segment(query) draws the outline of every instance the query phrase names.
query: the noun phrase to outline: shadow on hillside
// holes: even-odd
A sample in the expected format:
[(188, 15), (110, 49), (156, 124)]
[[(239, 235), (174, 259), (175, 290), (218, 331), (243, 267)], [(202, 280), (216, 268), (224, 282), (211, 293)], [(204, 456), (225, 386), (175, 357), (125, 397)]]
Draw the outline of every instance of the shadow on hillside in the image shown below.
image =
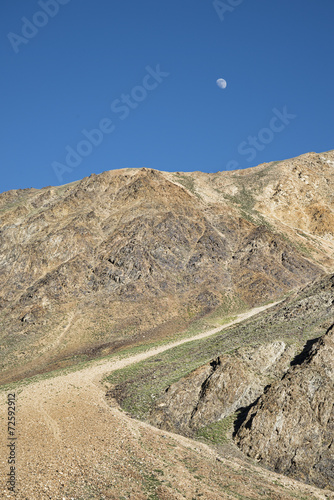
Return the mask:
[[(234, 438), (241, 426), (243, 424), (247, 417), (252, 407), (256, 405), (259, 400), (261, 396), (260, 396), (249, 405), (244, 407), (242, 407), (237, 410), (237, 416), (235, 420), (234, 419), (233, 427), (234, 427), (232, 436)], [(264, 391), (265, 393), (266, 389), (270, 387), (270, 385), (269, 385), (265, 387)], [(250, 420), (249, 424), (251, 424)], [(248, 428), (248, 423), (247, 425)]]
[(290, 366), (296, 366), (302, 364), (307, 358), (313, 346), (316, 342), (318, 342), (321, 337), (317, 338), (308, 340), (304, 346), (302, 351), (294, 357), (292, 361), (290, 362)]
[[(235, 436), (240, 428), (247, 418), (251, 409), (256, 405), (259, 400), (261, 396), (260, 396), (249, 405), (244, 407), (239, 408), (237, 412), (237, 416), (234, 422), (233, 438)], [(319, 337), (314, 339), (311, 339), (307, 341), (303, 348), (301, 352), (299, 353), (290, 361), (290, 367), (300, 365), (307, 359), (314, 344), (319, 341)], [(252, 422), (251, 418), (245, 427), (250, 428)], [(267, 385), (264, 389), (262, 395), (269, 389), (270, 385)]]

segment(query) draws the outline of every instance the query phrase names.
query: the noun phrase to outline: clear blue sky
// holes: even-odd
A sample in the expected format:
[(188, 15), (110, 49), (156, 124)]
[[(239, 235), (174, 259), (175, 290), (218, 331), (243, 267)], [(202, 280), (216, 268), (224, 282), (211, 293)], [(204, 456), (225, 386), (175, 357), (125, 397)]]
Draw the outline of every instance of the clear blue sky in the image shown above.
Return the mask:
[[(253, 166), (260, 163), (292, 157), (311, 151), (321, 152), (334, 148), (334, 67), (333, 62), (334, 40), (334, 0), (228, 0), (217, 2), (217, 10), (210, 0), (3, 0), (0, 5), (1, 111), (1, 192), (10, 189), (64, 184), (106, 170), (127, 167), (146, 167), (170, 171), (215, 171)], [(82, 133), (99, 127), (104, 131), (87, 138)], [(227, 89), (219, 89), (215, 80), (220, 77), (227, 81)], [(149, 76), (158, 70), (162, 76)], [(78, 147), (81, 155), (72, 156)]]

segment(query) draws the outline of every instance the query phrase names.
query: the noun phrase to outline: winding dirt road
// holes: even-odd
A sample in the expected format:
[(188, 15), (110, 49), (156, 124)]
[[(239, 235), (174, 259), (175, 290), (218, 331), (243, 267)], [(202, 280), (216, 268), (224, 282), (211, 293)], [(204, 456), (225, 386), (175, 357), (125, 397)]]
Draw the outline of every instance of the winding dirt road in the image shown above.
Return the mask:
[(51, 500), (122, 499), (140, 500), (151, 499), (203, 499), (210, 500), (244, 498), (268, 498), (285, 500), (295, 498), (334, 498), (330, 495), (326, 496), (318, 490), (238, 460), (218, 459), (216, 453), (204, 444), (158, 429), (129, 417), (116, 406), (110, 407), (105, 398), (105, 389), (100, 382), (104, 376), (113, 371), (138, 362), (184, 343), (209, 336), (244, 320), (274, 305), (270, 304), (239, 315), (237, 319), (230, 323), (192, 337), (154, 348), (142, 353), (122, 359), (116, 358), (95, 362), (83, 369), (16, 388), (16, 416), (15, 467), (16, 493), (9, 492), (6, 483), (10, 467), (7, 461), (9, 453), (7, 427), (7, 391), (0, 394), (1, 412), (0, 463), (1, 471), (0, 498), (15, 498), (21, 500)]

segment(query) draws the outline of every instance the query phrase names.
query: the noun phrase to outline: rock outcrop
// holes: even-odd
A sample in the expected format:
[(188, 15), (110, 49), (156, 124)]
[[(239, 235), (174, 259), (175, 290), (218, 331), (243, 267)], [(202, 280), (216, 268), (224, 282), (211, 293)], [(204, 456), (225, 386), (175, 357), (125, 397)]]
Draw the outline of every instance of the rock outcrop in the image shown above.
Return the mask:
[(241, 349), (230, 355), (226, 354), (197, 369), (168, 388), (163, 396), (158, 399), (149, 417), (150, 422), (155, 426), (187, 435), (191, 435), (199, 428), (222, 419), (233, 414), (239, 409), (247, 407), (257, 399), (262, 393), (264, 388), (272, 379), (282, 375), (288, 368), (290, 360), (294, 352), (294, 346), (289, 347), (283, 342), (274, 342), (255, 347)]
[[(284, 301), (256, 316), (223, 331), (218, 335), (190, 346), (185, 357), (183, 351), (170, 357), (153, 359), (138, 372), (131, 372), (113, 386), (111, 393), (121, 406), (138, 418), (138, 409), (145, 401), (145, 406), (140, 416), (157, 427), (189, 436), (210, 434), (213, 429), (215, 436), (234, 421), (234, 426), (223, 439), (231, 438), (234, 429), (234, 437), (241, 450), (262, 463), (267, 467), (322, 488), (333, 488), (333, 441), (334, 437), (333, 418), (334, 388), (333, 384), (334, 360), (333, 324), (334, 320), (334, 274), (322, 277), (290, 294)], [(209, 426), (225, 418), (231, 417), (221, 424)], [(162, 378), (163, 383), (153, 383), (156, 378)], [(184, 373), (177, 381), (176, 373)], [(187, 372), (188, 363), (192, 371)]]
[(323, 337), (315, 343), (306, 355), (299, 358), (300, 364), (293, 366), (281, 379), (268, 387), (255, 405), (250, 409), (248, 414), (235, 436), (235, 440), (242, 451), (274, 470), (315, 485), (322, 488), (334, 489), (334, 326), (331, 326)]

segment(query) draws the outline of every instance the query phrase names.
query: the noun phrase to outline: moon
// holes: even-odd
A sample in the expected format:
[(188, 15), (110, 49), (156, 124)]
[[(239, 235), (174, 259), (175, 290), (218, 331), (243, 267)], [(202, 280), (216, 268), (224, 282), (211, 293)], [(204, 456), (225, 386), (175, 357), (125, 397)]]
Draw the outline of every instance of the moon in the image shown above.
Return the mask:
[(224, 79), (220, 78), (216, 80), (216, 82), (219, 88), (224, 89), (226, 88), (227, 84), (227, 83)]

